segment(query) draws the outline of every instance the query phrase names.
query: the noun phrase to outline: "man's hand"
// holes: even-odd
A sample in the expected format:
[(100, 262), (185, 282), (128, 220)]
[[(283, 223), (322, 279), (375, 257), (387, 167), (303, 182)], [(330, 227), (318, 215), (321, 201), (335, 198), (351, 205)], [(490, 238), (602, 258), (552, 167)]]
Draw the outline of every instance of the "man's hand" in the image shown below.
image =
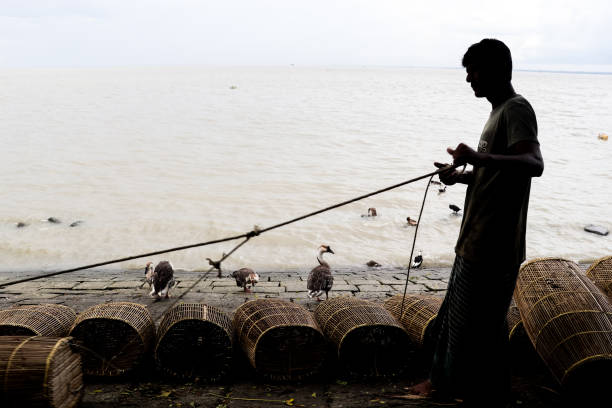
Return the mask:
[[(449, 170), (442, 172), (438, 174), (440, 181), (446, 185), (453, 185), (460, 181), (461, 175), (462, 174), (454, 169), (449, 168)], [(444, 163), (434, 162), (434, 166), (440, 169), (447, 167), (451, 167), (451, 165)]]
[(455, 149), (447, 148), (447, 152), (452, 155), (454, 164), (466, 164), (478, 165), (481, 159), (480, 154), (465, 144), (461, 142)]

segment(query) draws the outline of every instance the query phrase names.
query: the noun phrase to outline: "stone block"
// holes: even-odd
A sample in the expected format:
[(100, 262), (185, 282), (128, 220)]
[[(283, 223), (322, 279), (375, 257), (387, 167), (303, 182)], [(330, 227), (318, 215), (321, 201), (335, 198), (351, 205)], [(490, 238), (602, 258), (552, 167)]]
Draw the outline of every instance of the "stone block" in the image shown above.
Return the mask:
[(332, 291), (343, 292), (350, 292), (357, 291), (359, 290), (357, 286), (348, 284), (336, 284), (334, 281), (334, 284), (332, 288)]
[[(82, 282), (77, 285), (72, 289), (75, 290), (103, 290), (107, 288), (108, 286), (112, 284), (112, 282), (108, 281), (91, 281), (89, 282)], [(148, 287), (147, 283), (143, 288), (148, 288)]]
[(349, 278), (351, 279), (346, 279), (347, 283), (360, 286), (361, 285), (377, 285), (380, 283), (379, 282), (375, 280), (371, 280), (361, 279)]
[(424, 285), (430, 290), (435, 291), (446, 290), (447, 288), (447, 283), (441, 281), (435, 280), (431, 280), (433, 281), (425, 282)]
[(393, 288), (389, 285), (383, 285), (377, 284), (379, 285), (357, 285), (360, 293), (369, 292), (389, 292), (393, 290)]
[[(110, 289), (138, 289), (142, 284), (142, 280), (140, 281), (115, 281), (111, 283), (108, 287)], [(147, 284), (144, 285), (148, 288)]]
[[(427, 291), (428, 290), (426, 286), (422, 284), (415, 284), (409, 283), (407, 287), (406, 288), (406, 292), (409, 293), (422, 293)], [(405, 285), (403, 284), (399, 284), (401, 285), (391, 285), (394, 290), (403, 293)]]

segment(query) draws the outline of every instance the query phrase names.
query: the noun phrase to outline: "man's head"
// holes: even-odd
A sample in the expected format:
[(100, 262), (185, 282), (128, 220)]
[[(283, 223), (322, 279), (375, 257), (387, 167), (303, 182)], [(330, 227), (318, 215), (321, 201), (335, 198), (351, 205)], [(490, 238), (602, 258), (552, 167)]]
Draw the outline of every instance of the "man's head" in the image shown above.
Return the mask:
[(510, 84), (512, 77), (512, 60), (509, 48), (501, 41), (494, 39), (483, 39), (483, 40), (469, 47), (462, 60), (462, 65), (466, 68), (467, 74), (466, 80), (470, 83), (477, 97), (483, 97), (488, 96), (497, 89), (499, 89)]

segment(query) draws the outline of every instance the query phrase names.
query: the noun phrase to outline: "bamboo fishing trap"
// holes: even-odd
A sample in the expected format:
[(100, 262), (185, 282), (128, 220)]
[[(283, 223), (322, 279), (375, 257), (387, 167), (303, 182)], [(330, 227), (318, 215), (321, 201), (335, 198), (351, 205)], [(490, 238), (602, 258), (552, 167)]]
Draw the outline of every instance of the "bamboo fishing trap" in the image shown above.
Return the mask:
[(521, 267), (514, 294), (514, 298), (520, 311), (524, 327), (536, 350), (555, 378), (564, 388), (572, 393), (576, 391), (583, 395), (593, 395), (606, 391), (609, 386), (609, 374), (612, 370), (612, 306), (607, 299), (590, 280), (585, 277), (575, 263), (562, 259), (548, 258), (530, 261)]
[(233, 326), (236, 338), (251, 364), (258, 373), (272, 380), (299, 380), (317, 373), (322, 367), (326, 351), (325, 339), (312, 314), (302, 306), (287, 301), (276, 299), (261, 299), (247, 302), (241, 305), (234, 313)]
[(607, 295), (608, 299), (612, 301), (612, 256), (607, 256), (597, 260), (590, 266), (586, 272), (586, 274), (595, 284), (599, 289)]
[(158, 331), (158, 339), (155, 350), (155, 359), (158, 366), (164, 371), (177, 376), (189, 378), (196, 377), (209, 381), (215, 381), (221, 379), (227, 375), (231, 368), (233, 350), (232, 345), (233, 334), (231, 320), (225, 313), (218, 309), (204, 304), (194, 303), (181, 303), (174, 306), (164, 313)]
[(155, 342), (155, 326), (151, 316), (145, 306), (139, 304), (127, 302), (110, 302), (90, 307), (78, 316), (70, 332), (82, 355), (84, 373), (89, 375), (112, 376), (123, 374), (136, 366), (146, 354), (150, 352)]
[(76, 406), (81, 401), (83, 390), (83, 380), (80, 355), (71, 349), (68, 338), (33, 336), (0, 336), (0, 377), (3, 381), (0, 385), (0, 399), (3, 407), (38, 407), (71, 408)]
[(510, 358), (512, 365), (515, 370), (532, 371), (537, 368), (541, 368), (542, 362), (525, 330), (518, 306), (512, 305), (509, 309), (507, 315), (508, 331)]
[(62, 337), (67, 335), (76, 318), (76, 312), (71, 308), (66, 306), (54, 304), (41, 304), (37, 305), (17, 306), (0, 311), (0, 336), (30, 336), (34, 335)]
[(395, 295), (385, 301), (384, 306), (405, 329), (412, 343), (420, 347), (429, 347), (433, 324), (442, 303), (442, 299), (438, 297), (423, 295), (406, 295), (402, 310), (403, 295)]
[(350, 374), (370, 376), (384, 376), (400, 374), (406, 368), (409, 358), (409, 348), (405, 346), (409, 341), (408, 335), (404, 329), (383, 306), (369, 301), (349, 296), (343, 296), (330, 299), (320, 304), (315, 311), (315, 317), (324, 334), (335, 345), (338, 359)]

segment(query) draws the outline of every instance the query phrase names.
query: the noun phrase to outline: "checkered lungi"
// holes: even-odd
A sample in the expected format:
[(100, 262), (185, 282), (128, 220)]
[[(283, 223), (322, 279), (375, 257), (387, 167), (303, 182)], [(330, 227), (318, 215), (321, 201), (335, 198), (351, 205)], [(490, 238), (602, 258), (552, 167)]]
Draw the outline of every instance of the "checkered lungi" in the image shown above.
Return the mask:
[(435, 322), (432, 335), (435, 346), (430, 378), (435, 388), (448, 395), (471, 398), (476, 395), (481, 396), (485, 393), (495, 395), (505, 394), (509, 391), (510, 379), (508, 355), (508, 333), (506, 317), (516, 282), (519, 266), (515, 265), (477, 264), (457, 256), (450, 276), (447, 293)]

